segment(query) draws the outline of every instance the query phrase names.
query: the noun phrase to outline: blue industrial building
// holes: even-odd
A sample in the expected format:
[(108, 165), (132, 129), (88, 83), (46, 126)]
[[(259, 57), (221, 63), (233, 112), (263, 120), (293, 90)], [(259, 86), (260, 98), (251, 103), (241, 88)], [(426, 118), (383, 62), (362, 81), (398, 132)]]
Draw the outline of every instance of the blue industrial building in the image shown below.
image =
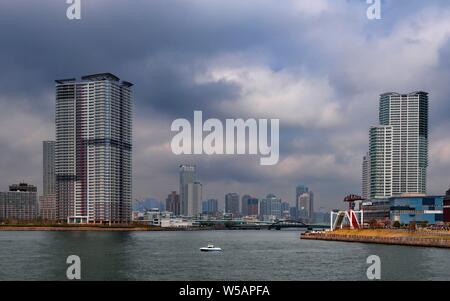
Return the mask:
[(381, 199), (374, 199), (366, 201), (362, 203), (362, 209), (364, 212), (364, 220), (370, 222), (374, 220), (379, 221), (388, 221), (393, 222), (397, 221), (403, 224), (408, 224), (412, 222), (420, 223), (421, 222), (426, 222), (429, 224), (435, 224), (443, 222), (444, 196), (403, 196), (401, 197), (393, 197)]
[(390, 198), (390, 220), (393, 222), (398, 221), (403, 224), (408, 224), (412, 222), (426, 222), (429, 224), (434, 224), (443, 222), (443, 196), (426, 196), (422, 197), (396, 197)]

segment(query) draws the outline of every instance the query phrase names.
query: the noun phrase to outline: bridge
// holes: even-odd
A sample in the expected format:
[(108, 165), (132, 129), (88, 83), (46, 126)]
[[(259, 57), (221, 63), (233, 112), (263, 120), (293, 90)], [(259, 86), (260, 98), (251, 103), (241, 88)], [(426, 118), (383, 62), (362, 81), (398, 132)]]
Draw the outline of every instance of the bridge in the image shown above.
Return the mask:
[(304, 228), (309, 230), (318, 229), (327, 229), (331, 227), (329, 225), (311, 224), (307, 224), (301, 221), (297, 220), (281, 220), (269, 225), (268, 229), (270, 230), (273, 229), (280, 230), (283, 228)]

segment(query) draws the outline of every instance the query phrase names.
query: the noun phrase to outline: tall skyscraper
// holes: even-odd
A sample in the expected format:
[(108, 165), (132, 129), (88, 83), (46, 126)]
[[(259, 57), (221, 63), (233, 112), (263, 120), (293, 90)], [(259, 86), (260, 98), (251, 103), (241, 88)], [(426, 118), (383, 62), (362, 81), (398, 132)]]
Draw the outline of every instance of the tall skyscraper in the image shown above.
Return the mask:
[(299, 196), (299, 218), (300, 218), (309, 222), (313, 222), (314, 218), (314, 195), (312, 191), (308, 191)]
[(39, 200), (39, 209), (41, 218), (45, 220), (56, 220), (56, 186), (55, 163), (55, 141), (43, 141), (43, 194)]
[(300, 205), (299, 207), (300, 196), (305, 193), (307, 193), (309, 192), (309, 188), (306, 186), (302, 184), (301, 184), (296, 187), (296, 199), (295, 197), (296, 213), (295, 218), (299, 218), (300, 214)]
[(230, 213), (234, 215), (232, 216), (238, 216), (240, 212), (239, 207), (239, 195), (236, 193), (229, 193), (225, 195), (225, 213)]
[(201, 214), (202, 208), (202, 185), (201, 183), (196, 181), (197, 182), (189, 183), (187, 185), (187, 192), (188, 216), (194, 217), (200, 214)]
[(363, 158), (362, 169), (362, 195), (364, 199), (365, 199), (369, 198), (370, 194), (370, 156), (368, 152)]
[(188, 210), (188, 185), (189, 183), (193, 183), (197, 180), (196, 167), (195, 165), (184, 164), (179, 166), (180, 186), (179, 184), (180, 199), (181, 211), (181, 215), (185, 216), (189, 215)]
[(175, 192), (177, 191), (172, 191), (171, 194), (169, 194), (166, 200), (166, 210), (173, 213), (173, 215), (178, 216), (180, 215), (180, 200), (179, 195)]
[(385, 93), (380, 96), (379, 111), (379, 118), (380, 126), (372, 127), (370, 133), (370, 182), (370, 197), (382, 197), (407, 193), (426, 194), (426, 183), (428, 160), (428, 93), (419, 91), (406, 94), (392, 93)]
[(71, 223), (127, 223), (131, 221), (132, 175), (132, 99), (131, 82), (121, 81), (115, 75), (108, 73), (83, 76), (79, 81), (72, 79), (56, 80), (56, 133), (55, 156), (57, 215), (59, 220)]

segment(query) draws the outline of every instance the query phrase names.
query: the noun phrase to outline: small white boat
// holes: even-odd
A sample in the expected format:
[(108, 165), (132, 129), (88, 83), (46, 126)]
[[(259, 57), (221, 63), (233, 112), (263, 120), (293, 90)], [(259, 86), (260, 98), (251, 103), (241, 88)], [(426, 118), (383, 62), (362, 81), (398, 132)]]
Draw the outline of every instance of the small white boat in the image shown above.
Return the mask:
[(218, 247), (214, 247), (214, 245), (210, 244), (209, 243), (207, 247), (204, 247), (200, 248), (200, 251), (205, 252), (218, 252), (222, 251), (222, 249)]

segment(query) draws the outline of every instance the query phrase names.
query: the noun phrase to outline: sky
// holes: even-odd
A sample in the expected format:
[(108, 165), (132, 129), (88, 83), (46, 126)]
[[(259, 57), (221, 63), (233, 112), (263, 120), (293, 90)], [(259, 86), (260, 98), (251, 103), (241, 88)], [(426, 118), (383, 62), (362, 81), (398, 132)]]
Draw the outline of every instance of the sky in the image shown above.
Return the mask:
[[(25, 181), (35, 185), (42, 191), (42, 140), (54, 139), (55, 79), (77, 77), (93, 73), (110, 72), (134, 84), (133, 179), (133, 197), (165, 199), (172, 190), (178, 190), (178, 164), (196, 163), (205, 198), (217, 198), (222, 206), (226, 192), (253, 195), (260, 198), (271, 192), (289, 202), (294, 203), (296, 184), (306, 184), (315, 194), (315, 209), (344, 207), (342, 200), (349, 193), (361, 194), (361, 171), (362, 157), (368, 149), (368, 131), (370, 126), (378, 124), (378, 97), (383, 91), (405, 93), (422, 90), (430, 93), (430, 123), (428, 193), (442, 195), (450, 186), (450, 83), (450, 1), (386, 0), (381, 3), (381, 20), (369, 20), (366, 15), (368, 5), (365, 0), (219, 0), (139, 0), (117, 1), (109, 0), (81, 1), (81, 20), (69, 20), (65, 14), (69, 5), (63, 0), (3, 0), (0, 4), (0, 189), (5, 191), (9, 184)], [(193, 110), (202, 110), (205, 118), (280, 118), (280, 160), (275, 166), (260, 166), (259, 156), (205, 155), (176, 155), (171, 152), (170, 143), (175, 133), (170, 131), (171, 122), (178, 118), (193, 119)]]

